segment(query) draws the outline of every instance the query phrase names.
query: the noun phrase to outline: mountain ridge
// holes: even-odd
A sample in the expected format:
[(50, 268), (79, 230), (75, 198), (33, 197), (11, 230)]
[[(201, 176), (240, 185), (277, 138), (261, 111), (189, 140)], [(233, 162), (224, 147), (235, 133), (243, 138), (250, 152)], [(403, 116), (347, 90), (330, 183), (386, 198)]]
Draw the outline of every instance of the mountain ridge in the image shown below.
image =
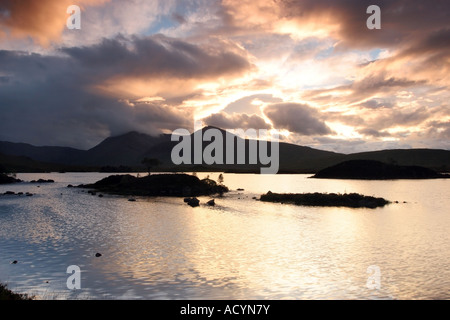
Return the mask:
[[(122, 167), (131, 171), (138, 171), (144, 168), (141, 162), (145, 157), (158, 159), (161, 164), (156, 170), (179, 171), (214, 171), (237, 172), (258, 172), (262, 164), (250, 165), (216, 165), (196, 164), (175, 166), (171, 160), (171, 151), (178, 141), (171, 141), (171, 134), (161, 134), (157, 137), (135, 131), (127, 133), (106, 138), (96, 146), (87, 150), (82, 150), (68, 147), (48, 146), (34, 146), (30, 144), (0, 141), (0, 154), (4, 155), (3, 159), (9, 158), (8, 167), (14, 167), (12, 157), (26, 157), (28, 161), (33, 161), (46, 164), (42, 170), (46, 171), (54, 165), (57, 171), (61, 170), (86, 167), (90, 170), (97, 170), (102, 167)], [(450, 170), (450, 151), (439, 149), (399, 149), (383, 150), (346, 154), (312, 148), (288, 143), (280, 142), (279, 147), (280, 162), (279, 173), (315, 173), (320, 170), (343, 161), (352, 160), (375, 160), (397, 165), (417, 165), (444, 172)], [(223, 136), (228, 131), (215, 127), (203, 127), (202, 132), (211, 128), (218, 129)], [(246, 155), (248, 150), (251, 139), (245, 139)], [(211, 142), (202, 142), (203, 148)], [(18, 166), (15, 170), (22, 171), (23, 167)], [(194, 133), (191, 133), (191, 144), (194, 139)], [(233, 134), (233, 139), (242, 139)], [(28, 163), (26, 167), (32, 165)]]

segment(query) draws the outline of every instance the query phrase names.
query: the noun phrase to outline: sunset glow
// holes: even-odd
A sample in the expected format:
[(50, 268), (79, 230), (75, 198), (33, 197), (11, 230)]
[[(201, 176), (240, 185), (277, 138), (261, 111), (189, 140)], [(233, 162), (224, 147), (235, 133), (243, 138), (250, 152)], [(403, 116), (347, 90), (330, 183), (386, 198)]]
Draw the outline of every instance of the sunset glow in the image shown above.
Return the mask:
[[(445, 13), (446, 1), (435, 1), (425, 9), (418, 1), (378, 1), (382, 11), (382, 29), (370, 31), (366, 26), (368, 1), (256, 1), (136, 1), (132, 4), (113, 0), (75, 1), (82, 9), (82, 26), (80, 30), (68, 30), (65, 26), (67, 1), (46, 0), (38, 6), (33, 1), (7, 2), (2, 8), (0, 45), (1, 49), (0, 106), (3, 114), (0, 132), (0, 138), (39, 144), (44, 142), (83, 148), (93, 147), (85, 141), (100, 141), (108, 136), (136, 130), (152, 134), (183, 128), (191, 130), (194, 119), (228, 129), (250, 126), (287, 130), (286, 141), (341, 152), (375, 150), (388, 147), (409, 148), (424, 147), (450, 149), (449, 94), (449, 24)], [(33, 125), (35, 107), (49, 111), (44, 114), (50, 130)], [(53, 135), (55, 125), (66, 132), (58, 138)], [(133, 101), (133, 112), (124, 101)], [(323, 137), (334, 143), (322, 144)], [(16, 119), (20, 119), (20, 124), (10, 125)], [(274, 107), (282, 114), (282, 122)]]

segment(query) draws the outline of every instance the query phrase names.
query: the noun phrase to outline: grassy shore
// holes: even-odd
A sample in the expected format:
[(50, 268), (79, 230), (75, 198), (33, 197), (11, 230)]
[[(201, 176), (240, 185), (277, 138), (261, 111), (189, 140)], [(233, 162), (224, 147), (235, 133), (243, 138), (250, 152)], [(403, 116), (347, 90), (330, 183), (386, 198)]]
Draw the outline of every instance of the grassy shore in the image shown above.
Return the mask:
[(32, 300), (35, 298), (26, 294), (21, 294), (15, 293), (8, 289), (7, 286), (8, 285), (0, 284), (0, 300)]
[(260, 200), (266, 202), (287, 203), (305, 206), (347, 207), (356, 208), (371, 208), (382, 207), (390, 203), (390, 202), (382, 198), (377, 198), (369, 196), (366, 196), (354, 193), (348, 194), (322, 193), (313, 193), (291, 194), (283, 194), (273, 193), (269, 191), (268, 193), (261, 196)]

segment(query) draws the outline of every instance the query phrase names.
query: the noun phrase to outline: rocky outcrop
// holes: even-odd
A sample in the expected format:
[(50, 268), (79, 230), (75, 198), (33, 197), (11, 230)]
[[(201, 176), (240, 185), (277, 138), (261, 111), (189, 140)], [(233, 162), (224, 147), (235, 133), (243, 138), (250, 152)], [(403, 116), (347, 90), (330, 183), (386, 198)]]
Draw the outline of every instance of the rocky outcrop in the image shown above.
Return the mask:
[(191, 197), (215, 194), (221, 194), (228, 191), (228, 188), (222, 185), (218, 185), (215, 181), (208, 179), (201, 180), (197, 177), (185, 174), (156, 174), (138, 178), (131, 175), (114, 175), (103, 179), (93, 184), (83, 185), (77, 187), (91, 189), (105, 193), (138, 196), (163, 196), (186, 197)]
[(366, 196), (354, 193), (348, 194), (322, 193), (313, 193), (291, 194), (283, 194), (273, 193), (269, 191), (269, 192), (261, 196), (260, 200), (266, 202), (286, 203), (305, 206), (347, 207), (356, 208), (373, 208), (382, 207), (390, 203), (390, 202), (382, 198), (378, 198), (369, 196)]
[(0, 184), (7, 184), (21, 182), (21, 180), (7, 175), (2, 173), (0, 173)]

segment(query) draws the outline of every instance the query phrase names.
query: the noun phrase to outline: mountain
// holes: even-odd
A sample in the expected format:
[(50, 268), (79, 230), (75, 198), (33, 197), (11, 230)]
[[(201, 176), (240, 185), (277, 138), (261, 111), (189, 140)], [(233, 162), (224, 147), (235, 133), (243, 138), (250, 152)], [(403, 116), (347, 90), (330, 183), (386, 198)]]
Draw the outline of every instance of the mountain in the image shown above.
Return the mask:
[(88, 165), (113, 166), (133, 166), (140, 165), (146, 151), (158, 144), (162, 142), (160, 137), (156, 137), (136, 132), (130, 132), (123, 135), (108, 138), (93, 148), (85, 152), (83, 160), (80, 164)]
[[(112, 137), (106, 139), (96, 146), (88, 150), (82, 150), (66, 147), (38, 146), (22, 143), (0, 142), (0, 153), (5, 156), (24, 157), (34, 161), (41, 162), (43, 167), (54, 166), (95, 166), (99, 167), (104, 166), (140, 166), (144, 155), (148, 149), (157, 144), (161, 143), (160, 137), (156, 137), (136, 132), (130, 132), (123, 135)], [(18, 162), (24, 162), (23, 158)], [(9, 158), (8, 162), (11, 162)], [(33, 164), (32, 167), (37, 164)]]
[[(0, 164), (5, 161), (6, 157), (16, 157), (17, 165), (14, 169), (14, 159), (7, 159), (10, 167), (18, 172), (24, 172), (32, 169), (36, 171), (41, 165), (44, 172), (53, 167), (52, 171), (93, 170), (101, 170), (101, 166), (105, 170), (115, 170), (132, 171), (145, 170), (141, 162), (145, 157), (158, 159), (161, 164), (153, 170), (160, 171), (214, 171), (237, 172), (259, 172), (262, 165), (260, 161), (255, 164), (237, 164), (236, 150), (239, 144), (244, 144), (246, 163), (249, 163), (249, 151), (254, 140), (241, 138), (219, 128), (211, 127), (206, 127), (201, 130), (203, 134), (210, 129), (216, 129), (221, 133), (223, 141), (230, 137), (234, 140), (234, 164), (220, 164), (208, 165), (204, 163), (177, 166), (172, 163), (171, 155), (173, 148), (180, 142), (171, 140), (171, 134), (162, 134), (158, 136), (153, 136), (136, 132), (130, 132), (119, 136), (109, 137), (93, 148), (88, 150), (81, 150), (64, 147), (38, 147), (23, 143), (0, 142), (0, 153), (4, 155), (0, 159)], [(279, 173), (315, 173), (327, 167), (349, 160), (375, 160), (390, 164), (422, 166), (442, 172), (450, 170), (450, 150), (421, 149), (387, 150), (350, 154), (344, 154), (327, 151), (281, 142), (279, 146)], [(195, 132), (187, 137), (191, 139), (191, 150), (194, 150)], [(201, 142), (203, 151), (211, 142)], [(226, 160), (227, 150), (223, 147), (222, 152)], [(193, 155), (190, 155), (191, 163), (193, 163)], [(270, 152), (270, 143), (268, 147)]]
[[(222, 158), (224, 164), (216, 164), (208, 165), (204, 163), (195, 165), (193, 151), (190, 157), (191, 165), (186, 165), (174, 166), (171, 157), (172, 149), (180, 142), (176, 141), (171, 141), (170, 135), (161, 136), (162, 142), (152, 147), (145, 153), (145, 157), (156, 158), (162, 162), (161, 168), (168, 170), (189, 171), (214, 171), (237, 172), (255, 172), (259, 173), (261, 167), (268, 167), (261, 163), (259, 155), (259, 146), (256, 150), (257, 158), (256, 164), (250, 164), (250, 159), (249, 155), (253, 145), (256, 140), (248, 139), (244, 139), (236, 135), (231, 134), (225, 130), (215, 127), (210, 126), (202, 128), (202, 136), (206, 132), (211, 129), (217, 130), (221, 135), (223, 142), (233, 142), (233, 164), (225, 163), (228, 158), (228, 151), (224, 143), (221, 150)], [(312, 148), (285, 143), (279, 143), (280, 164), (280, 173), (314, 172), (319, 169), (335, 163), (338, 159), (342, 159), (345, 155), (332, 152), (314, 149)], [(245, 164), (238, 164), (237, 151), (240, 145), (244, 146), (245, 160)], [(194, 150), (195, 132), (188, 137), (190, 140), (191, 151)], [(202, 141), (202, 151), (212, 142), (209, 141)], [(271, 162), (271, 146), (268, 144), (269, 157)]]

